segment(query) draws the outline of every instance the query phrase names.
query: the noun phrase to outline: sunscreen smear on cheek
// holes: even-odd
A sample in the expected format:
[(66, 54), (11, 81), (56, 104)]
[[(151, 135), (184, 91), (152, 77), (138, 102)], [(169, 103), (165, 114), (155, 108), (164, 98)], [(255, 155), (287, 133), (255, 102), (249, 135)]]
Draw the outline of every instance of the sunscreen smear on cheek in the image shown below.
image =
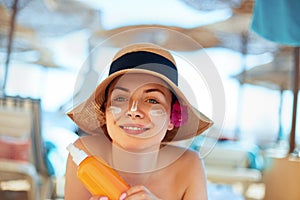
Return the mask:
[(152, 117), (164, 117), (167, 113), (165, 109), (162, 105), (158, 104), (156, 105), (154, 105), (149, 111), (149, 115)]
[(157, 117), (165, 115), (167, 113), (162, 109), (153, 109), (149, 111), (149, 114), (154, 117)]
[(149, 111), (149, 115), (151, 119), (151, 124), (152, 122), (154, 129), (152, 130), (155, 130), (155, 135), (153, 132), (152, 136), (162, 133), (160, 132), (165, 128), (168, 121), (167, 118), (167, 113), (165, 109), (161, 106), (155, 106)]
[(122, 110), (121, 109), (120, 107), (114, 106), (110, 106), (108, 109), (108, 111), (112, 113), (113, 114), (120, 114)]

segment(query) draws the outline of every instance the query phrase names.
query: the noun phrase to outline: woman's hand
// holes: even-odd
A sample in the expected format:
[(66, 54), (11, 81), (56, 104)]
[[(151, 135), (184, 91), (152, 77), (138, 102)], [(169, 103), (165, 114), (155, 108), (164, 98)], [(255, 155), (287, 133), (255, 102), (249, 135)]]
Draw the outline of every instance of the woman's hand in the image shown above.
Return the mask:
[[(134, 186), (127, 190), (126, 193), (124, 193), (121, 195), (119, 200), (162, 200), (156, 196), (152, 193), (146, 187), (141, 185), (136, 185), (138, 186)], [(107, 197), (101, 196), (103, 197), (98, 196), (94, 196), (89, 199), (90, 200), (109, 200), (109, 198)]]
[(149, 190), (144, 186), (142, 185), (137, 185), (132, 187), (126, 191), (126, 196), (124, 200), (162, 200), (156, 196)]
[[(104, 196), (94, 196), (89, 199), (90, 200), (110, 200), (108, 197)], [(120, 200), (124, 200), (126, 194), (124, 192), (124, 196), (123, 193), (120, 198)]]

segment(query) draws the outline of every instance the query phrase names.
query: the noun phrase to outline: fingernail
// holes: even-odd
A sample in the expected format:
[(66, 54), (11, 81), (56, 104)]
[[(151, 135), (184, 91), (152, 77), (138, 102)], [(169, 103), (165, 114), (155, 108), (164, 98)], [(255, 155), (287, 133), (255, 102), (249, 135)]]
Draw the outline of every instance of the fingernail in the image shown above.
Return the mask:
[(124, 200), (126, 198), (127, 194), (126, 193), (122, 193), (120, 197), (119, 196), (119, 200)]
[(99, 200), (109, 200), (108, 197), (100, 197)]

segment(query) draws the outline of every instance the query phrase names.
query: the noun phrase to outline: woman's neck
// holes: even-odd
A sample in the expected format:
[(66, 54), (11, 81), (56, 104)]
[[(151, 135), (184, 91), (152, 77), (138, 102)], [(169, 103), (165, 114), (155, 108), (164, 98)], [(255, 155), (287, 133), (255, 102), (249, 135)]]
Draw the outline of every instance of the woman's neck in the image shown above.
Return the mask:
[(124, 149), (114, 144), (112, 146), (112, 164), (115, 169), (122, 172), (129, 173), (144, 173), (151, 172), (157, 169), (157, 165), (159, 149), (159, 146), (150, 150), (142, 152), (138, 152), (130, 151)]

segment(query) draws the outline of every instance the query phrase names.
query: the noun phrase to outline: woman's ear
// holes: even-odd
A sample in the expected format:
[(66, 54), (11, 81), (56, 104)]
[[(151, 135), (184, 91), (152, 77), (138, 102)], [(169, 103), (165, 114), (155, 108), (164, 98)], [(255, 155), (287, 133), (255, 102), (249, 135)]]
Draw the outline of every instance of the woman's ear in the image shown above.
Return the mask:
[(171, 121), (170, 119), (169, 124), (167, 130), (170, 130), (168, 131), (173, 130), (174, 126), (174, 125)]

